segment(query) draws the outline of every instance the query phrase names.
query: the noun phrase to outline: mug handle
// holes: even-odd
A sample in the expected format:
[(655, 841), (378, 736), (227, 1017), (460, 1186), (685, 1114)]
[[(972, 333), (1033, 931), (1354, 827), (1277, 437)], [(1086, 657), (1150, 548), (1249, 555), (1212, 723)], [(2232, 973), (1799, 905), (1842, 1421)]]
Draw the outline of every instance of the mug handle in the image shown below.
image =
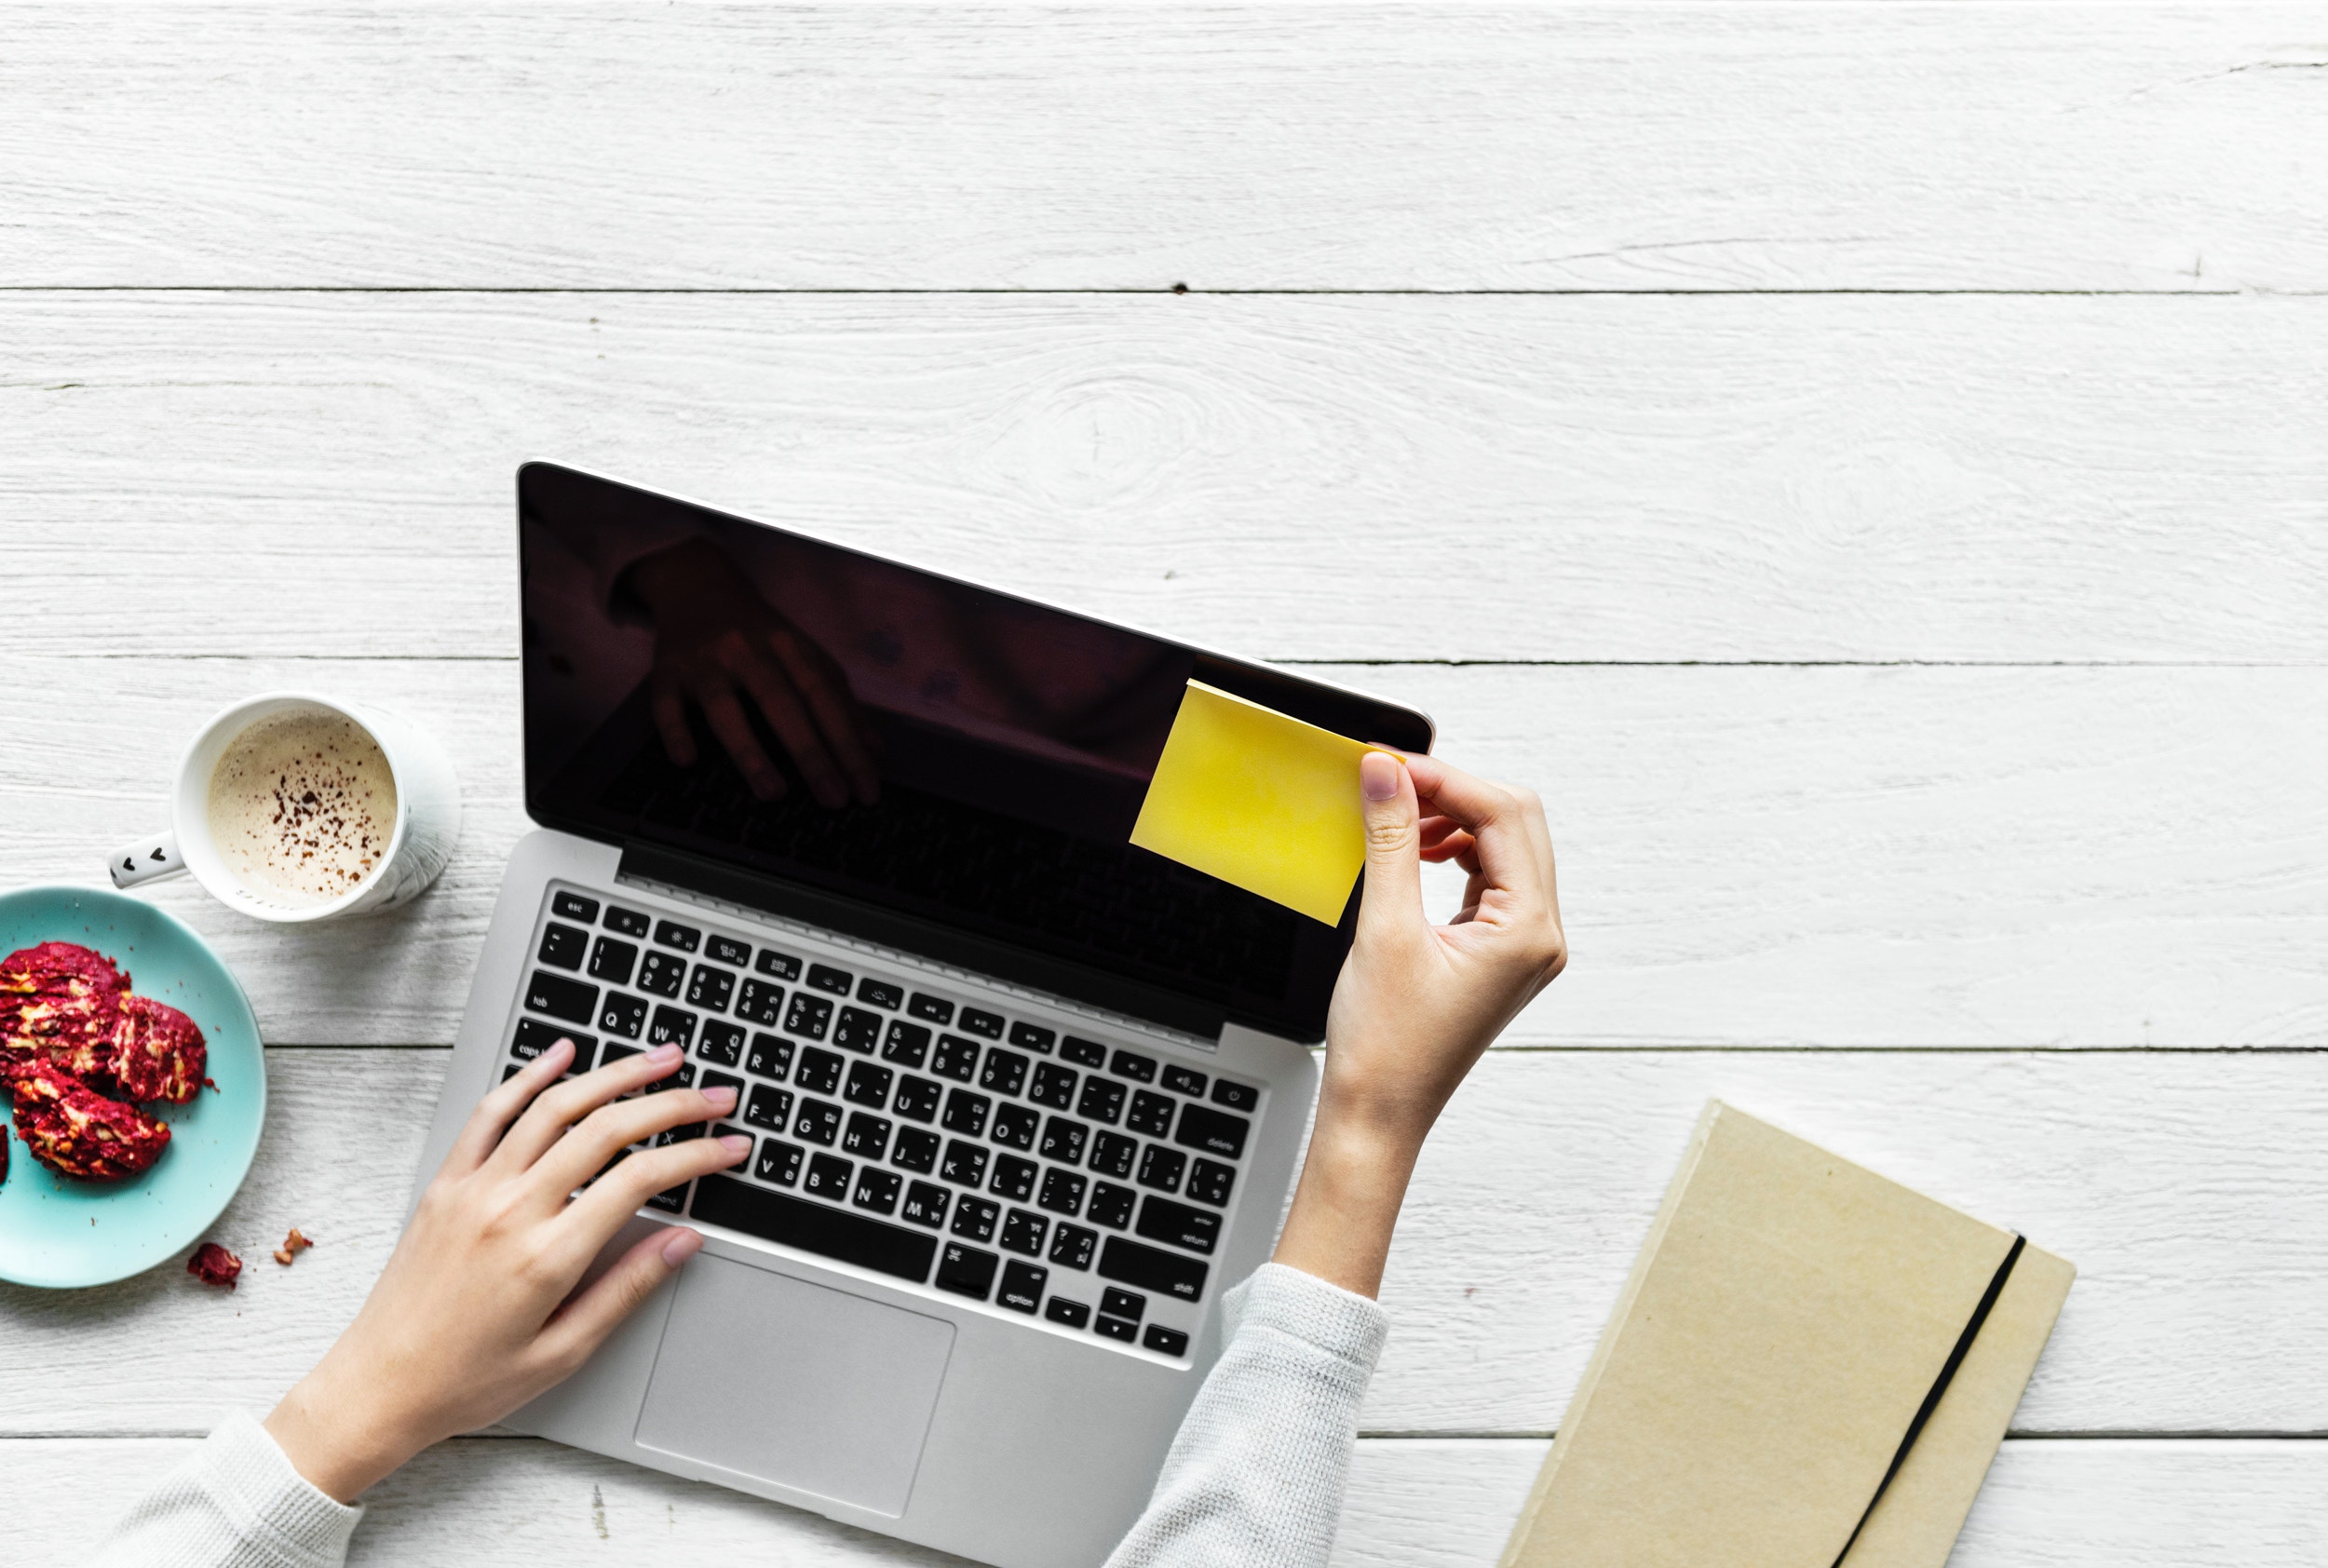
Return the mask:
[(186, 872), (173, 832), (165, 831), (124, 845), (112, 853), (108, 861), (108, 872), (114, 887), (124, 889)]

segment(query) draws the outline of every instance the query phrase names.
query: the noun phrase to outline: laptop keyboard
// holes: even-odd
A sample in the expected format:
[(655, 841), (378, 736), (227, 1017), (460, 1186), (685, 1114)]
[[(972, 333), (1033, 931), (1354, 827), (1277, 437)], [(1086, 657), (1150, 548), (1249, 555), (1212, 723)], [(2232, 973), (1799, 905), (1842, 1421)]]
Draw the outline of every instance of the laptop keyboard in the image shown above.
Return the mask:
[(1068, 1331), (1184, 1359), (1234, 1203), (1263, 1088), (1221, 1076), (1145, 1042), (1108, 1042), (1081, 1021), (1063, 1026), (969, 990), (792, 937), (743, 939), (695, 916), (648, 912), (646, 898), (554, 886), (547, 894), (503, 1078), (562, 1037), (576, 1041), (575, 1073), (668, 1042), (687, 1051), (680, 1070), (657, 1086), (735, 1087), (739, 1102), (728, 1121), (675, 1128), (658, 1141), (740, 1133), (753, 1143), (744, 1164), (652, 1197), (648, 1208), (713, 1224)]

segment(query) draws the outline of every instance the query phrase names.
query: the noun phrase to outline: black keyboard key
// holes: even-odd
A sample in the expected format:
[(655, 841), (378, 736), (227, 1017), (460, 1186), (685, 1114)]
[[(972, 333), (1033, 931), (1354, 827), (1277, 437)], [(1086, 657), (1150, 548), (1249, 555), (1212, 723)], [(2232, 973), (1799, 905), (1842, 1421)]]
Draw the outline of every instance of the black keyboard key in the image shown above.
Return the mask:
[(983, 1136), (992, 1102), (985, 1097), (962, 1089), (954, 1089), (948, 1096), (942, 1124), (948, 1130), (974, 1138)]
[(567, 1072), (576, 1074), (590, 1070), (596, 1041), (592, 1036), (546, 1024), (532, 1019), (521, 1019), (518, 1024), (511, 1054), (522, 1061), (533, 1061), (560, 1039), (572, 1040), (575, 1048), (575, 1060)]
[(1121, 1082), (1094, 1075), (1087, 1078), (1076, 1109), (1078, 1115), (1113, 1126), (1118, 1120), (1127, 1093), (1126, 1086)]
[(722, 1021), (713, 1021), (703, 1024), (696, 1054), (702, 1060), (729, 1067), (738, 1065), (742, 1059), (745, 1033), (740, 1026)]
[(734, 991), (737, 978), (733, 972), (706, 964), (698, 964), (694, 967), (686, 996), (688, 1004), (711, 1011), (725, 1011)]
[(1134, 1091), (1126, 1125), (1132, 1129), (1158, 1139), (1170, 1135), (1176, 1102), (1168, 1096), (1146, 1090)]
[(797, 980), (800, 972), (800, 961), (796, 956), (772, 949), (764, 949), (759, 952), (754, 966), (758, 973), (787, 981)]
[(841, 1007), (832, 1034), (833, 1043), (852, 1050), (866, 1053), (873, 1052), (880, 1040), (884, 1021), (877, 1014), (854, 1007)]
[(1102, 1277), (1156, 1293), (1166, 1294), (1180, 1300), (1193, 1301), (1200, 1298), (1210, 1265), (1185, 1256), (1138, 1243), (1117, 1235), (1106, 1237), (1097, 1270)]
[(538, 961), (562, 969), (575, 970), (581, 967), (589, 944), (589, 934), (576, 927), (551, 923), (544, 931), (537, 953)]
[(895, 1075), (892, 1069), (859, 1061), (850, 1065), (843, 1096), (853, 1103), (873, 1109), (886, 1109)]
[(740, 967), (748, 963), (751, 951), (749, 944), (735, 939), (715, 935), (710, 939), (706, 950), (709, 955), (722, 963)]
[(656, 1134), (653, 1141), (653, 1147), (663, 1147), (700, 1139), (708, 1130), (706, 1124), (698, 1122), (667, 1129)]
[(1138, 1180), (1140, 1185), (1169, 1193), (1177, 1192), (1187, 1156), (1181, 1152), (1157, 1144), (1146, 1145), (1140, 1165)]
[(1183, 1107), (1174, 1141), (1183, 1146), (1234, 1160), (1241, 1156), (1251, 1124), (1248, 1119), (1190, 1102)]
[(1094, 1184), (1086, 1217), (1095, 1223), (1112, 1229), (1122, 1229), (1130, 1224), (1138, 1194), (1131, 1189), (1103, 1182)]
[(1038, 1054), (1047, 1055), (1051, 1052), (1057, 1036), (1054, 1030), (1022, 1020), (1010, 1027), (1008, 1038), (1013, 1045)]
[(1031, 1315), (1038, 1311), (1049, 1270), (1035, 1264), (1011, 1260), (1004, 1266), (1000, 1287), (994, 1297), (997, 1305)]
[(1026, 1097), (1037, 1103), (1063, 1111), (1072, 1107), (1079, 1075), (1073, 1070), (1055, 1062), (1042, 1062), (1035, 1065)]
[(727, 1088), (737, 1091), (738, 1106), (742, 1103), (745, 1088), (742, 1080), (726, 1074), (707, 1072), (701, 1075), (697, 1086), (699, 1090), (706, 1092), (718, 1088)]
[(1105, 1048), (1096, 1043), (1070, 1035), (1061, 1045), (1059, 1054), (1066, 1060), (1087, 1068), (1098, 1068), (1103, 1066), (1107, 1053)]
[(990, 1135), (996, 1142), (1023, 1151), (1033, 1148), (1040, 1119), (1039, 1113), (1026, 1105), (1006, 1103), (997, 1109), (994, 1116)]
[(977, 1241), (992, 1241), (1000, 1215), (1000, 1206), (989, 1200), (963, 1194), (954, 1202), (954, 1217), (950, 1229), (952, 1234)]
[(813, 964), (808, 968), (807, 984), (816, 989), (844, 997), (850, 995), (854, 978), (850, 973), (828, 965)]
[(1136, 1343), (1138, 1329), (1136, 1325), (1127, 1320), (1101, 1315), (1094, 1320), (1094, 1331), (1103, 1336), (1127, 1343)]
[(687, 1187), (684, 1184), (652, 1196), (647, 1201), (647, 1207), (666, 1212), (678, 1213), (684, 1211)]
[(740, 988), (736, 1004), (736, 1015), (747, 1022), (771, 1028), (777, 1027), (780, 1021), (785, 992), (783, 987), (761, 980), (747, 980)]
[(1033, 1194), (1038, 1169), (1035, 1163), (1013, 1156), (998, 1155), (995, 1159), (988, 1189), (1000, 1196), (1016, 1201), (1026, 1201)]
[(1155, 1082), (1158, 1066), (1155, 1059), (1124, 1050), (1118, 1050), (1114, 1053), (1110, 1070), (1117, 1075), (1142, 1083)]
[(592, 978), (615, 986), (629, 985), (638, 951), (635, 944), (602, 936), (596, 940), (587, 970)]
[(745, 1120), (753, 1125), (773, 1131), (784, 1131), (788, 1126), (792, 1100), (792, 1092), (765, 1085), (752, 1087), (744, 1113)]
[(792, 1129), (796, 1135), (825, 1147), (831, 1147), (838, 1138), (842, 1115), (841, 1107), (829, 1102), (811, 1100), (803, 1100)]
[(786, 1033), (815, 1040), (825, 1038), (834, 1005), (828, 999), (795, 991), (792, 995), (782, 1027)]
[(943, 1087), (932, 1080), (905, 1075), (899, 1083), (892, 1109), (897, 1115), (909, 1120), (926, 1122), (932, 1120), (937, 1115)]
[(645, 938), (650, 928), (649, 919), (645, 914), (616, 906), (608, 908), (603, 923), (607, 928), (628, 937)]
[(1175, 1358), (1185, 1358), (1189, 1337), (1185, 1332), (1152, 1323), (1144, 1331), (1142, 1342), (1146, 1348)]
[(568, 1021), (587, 1025), (592, 1021), (599, 992), (597, 986), (536, 969), (532, 975), (525, 998), (525, 1005), (529, 1009)]
[(863, 1159), (876, 1161), (886, 1158), (892, 1125), (888, 1119), (859, 1111), (850, 1114), (842, 1145), (847, 1152)]
[(649, 1006), (644, 998), (610, 993), (599, 1013), (598, 1025), (602, 1031), (636, 1040), (643, 1030)]
[(941, 1025), (951, 1024), (954, 1009), (952, 1001), (916, 993), (909, 1002), (907, 1010), (914, 1017)]
[(939, 1289), (983, 1301), (989, 1296), (1000, 1260), (997, 1254), (950, 1242), (944, 1245), (935, 1280)]
[(915, 1181), (907, 1185), (900, 1218), (935, 1229), (942, 1226), (950, 1202), (950, 1195), (946, 1189), (934, 1183)]
[(1022, 1054), (998, 1048), (989, 1048), (979, 1079), (980, 1087), (1004, 1095), (1017, 1095), (1022, 1087), (1029, 1060)]
[(1225, 1080), (1217, 1080), (1213, 1086), (1211, 1098), (1214, 1102), (1237, 1111), (1251, 1112), (1257, 1106), (1260, 1092), (1256, 1088)]
[(807, 1171), (802, 1184), (803, 1190), (839, 1202), (846, 1197), (853, 1170), (852, 1162), (829, 1154), (819, 1154), (810, 1156)]
[(904, 998), (903, 988), (896, 983), (865, 977), (858, 982), (857, 998), (882, 1008), (894, 1011), (902, 1005)]
[(900, 1020), (893, 1020), (888, 1024), (882, 1050), (883, 1059), (905, 1066), (919, 1069), (925, 1061), (931, 1035), (929, 1028)]
[(1045, 1126), (1040, 1151), (1044, 1157), (1068, 1165), (1080, 1165), (1090, 1129), (1084, 1125), (1055, 1115), (1049, 1118)]
[(990, 1152), (981, 1145), (958, 1140), (947, 1142), (941, 1174), (946, 1181), (972, 1188), (982, 1187)]
[(698, 1180), (692, 1218), (916, 1283), (927, 1282), (940, 1243), (932, 1236), (752, 1185), (722, 1174)]
[(838, 1091), (845, 1060), (832, 1052), (812, 1047), (804, 1048), (800, 1055), (793, 1080), (802, 1089), (811, 1093), (832, 1094)]
[(1122, 1179), (1130, 1177), (1140, 1146), (1137, 1140), (1119, 1133), (1102, 1131), (1094, 1139), (1090, 1167), (1100, 1173)]
[(655, 942), (689, 953), (695, 953), (699, 946), (701, 936), (699, 929), (664, 919), (657, 924), (655, 933)]
[(1003, 1249), (1030, 1257), (1040, 1257), (1050, 1222), (1043, 1217), (1022, 1210), (1013, 1209), (1008, 1213), (1004, 1223), (999, 1244)]
[(1062, 1223), (1056, 1224), (1049, 1256), (1052, 1264), (1079, 1270), (1087, 1270), (1090, 1266), (1098, 1239), (1097, 1233), (1081, 1226)]
[(867, 1166), (860, 1169), (850, 1200), (855, 1207), (886, 1215), (895, 1212), (904, 1179), (894, 1172)]
[(1180, 1094), (1199, 1097), (1203, 1095), (1209, 1080), (1206, 1075), (1178, 1065), (1166, 1065), (1162, 1073), (1162, 1087)]
[(935, 1169), (941, 1142), (937, 1134), (922, 1128), (905, 1127), (898, 1129), (890, 1161), (899, 1167), (923, 1174), (930, 1173)]
[(693, 1087), (697, 1069), (693, 1062), (682, 1061), (675, 1071), (664, 1077), (646, 1085), (643, 1092), (651, 1094), (676, 1088)]
[(1047, 1303), (1044, 1315), (1048, 1320), (1076, 1330), (1084, 1328), (1090, 1318), (1090, 1309), (1087, 1304), (1078, 1303), (1054, 1296)]
[(1039, 1208), (1071, 1217), (1079, 1213), (1088, 1182), (1086, 1176), (1051, 1168), (1046, 1171), (1036, 1200)]
[(1135, 1233), (1150, 1240), (1161, 1241), (1210, 1255), (1214, 1250), (1222, 1224), (1221, 1215), (1153, 1196), (1144, 1199)]
[(759, 1156), (754, 1167), (754, 1174), (760, 1179), (791, 1187), (798, 1181), (806, 1153), (801, 1146), (770, 1138), (763, 1141)]
[(609, 1042), (600, 1055), (601, 1067), (610, 1065), (620, 1059), (643, 1054), (638, 1048)]
[(1225, 1207), (1229, 1200), (1235, 1178), (1235, 1169), (1199, 1156), (1194, 1161), (1188, 1175), (1185, 1196), (1195, 1200), (1217, 1207)]
[(976, 1042), (954, 1035), (940, 1035), (936, 1052), (931, 1061), (931, 1070), (942, 1076), (967, 1083), (973, 1077), (981, 1048)]
[(553, 912), (562, 917), (589, 924), (595, 923), (600, 906), (597, 900), (571, 892), (562, 890), (553, 895), (552, 907)]
[(792, 1042), (769, 1034), (756, 1032), (752, 1036), (746, 1068), (754, 1075), (779, 1081), (789, 1074), (794, 1049)]
[(1102, 1312), (1137, 1321), (1144, 1316), (1146, 1301), (1144, 1296), (1115, 1287), (1108, 1287), (1103, 1290), (1100, 1308)]
[(657, 951), (649, 951), (640, 964), (637, 982), (641, 989), (667, 998), (677, 998), (685, 983), (686, 964), (684, 959)]
[(684, 1051), (692, 1042), (697, 1020), (695, 1014), (670, 1006), (657, 1006), (655, 1010), (647, 1037), (648, 1045), (678, 1044)]
[(999, 1015), (975, 1008), (965, 1007), (959, 1017), (959, 1025), (965, 1032), (981, 1035), (990, 1039), (1001, 1039), (1004, 1028), (1004, 1021)]

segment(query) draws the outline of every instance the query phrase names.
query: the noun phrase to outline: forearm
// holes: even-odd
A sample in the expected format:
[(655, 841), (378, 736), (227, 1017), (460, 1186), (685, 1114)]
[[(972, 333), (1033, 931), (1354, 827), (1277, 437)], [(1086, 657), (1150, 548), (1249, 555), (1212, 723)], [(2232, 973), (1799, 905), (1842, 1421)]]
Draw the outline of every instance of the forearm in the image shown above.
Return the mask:
[(1376, 1297), (1396, 1223), (1420, 1147), (1421, 1137), (1387, 1125), (1383, 1119), (1347, 1108), (1330, 1082), (1323, 1097), (1293, 1204), (1272, 1259), (1364, 1297)]

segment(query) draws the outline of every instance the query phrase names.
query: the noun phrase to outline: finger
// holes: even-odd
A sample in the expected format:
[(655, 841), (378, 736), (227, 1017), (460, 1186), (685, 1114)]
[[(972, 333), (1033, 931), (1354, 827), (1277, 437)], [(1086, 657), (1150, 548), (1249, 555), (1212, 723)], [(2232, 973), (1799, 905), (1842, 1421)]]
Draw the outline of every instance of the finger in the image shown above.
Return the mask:
[(575, 1245), (588, 1248), (587, 1258), (655, 1195), (683, 1185), (697, 1177), (730, 1168), (749, 1156), (751, 1139), (740, 1134), (723, 1138), (701, 1138), (633, 1153), (589, 1185), (570, 1207), (570, 1218), (561, 1220), (561, 1225), (571, 1225)]
[(1361, 939), (1370, 932), (1387, 933), (1424, 923), (1420, 881), (1419, 811), (1415, 792), (1406, 766), (1394, 754), (1371, 750), (1360, 758), (1360, 781), (1366, 838), (1362, 897), (1358, 926)]
[(506, 1174), (514, 1175), (533, 1166), (569, 1127), (604, 1104), (670, 1075), (679, 1064), (683, 1055), (676, 1045), (665, 1045), (634, 1056), (625, 1057), (541, 1093), (500, 1142), (487, 1162)]
[(674, 1127), (706, 1123), (736, 1114), (737, 1091), (725, 1086), (711, 1091), (674, 1088), (600, 1107), (576, 1123), (540, 1158), (529, 1179), (537, 1183), (543, 1199), (558, 1203), (599, 1174), (622, 1150)]
[(678, 688), (666, 677), (658, 674), (650, 699), (650, 710), (670, 759), (676, 766), (690, 766), (697, 760), (694, 737), (685, 719), (683, 701)]
[(780, 797), (787, 788), (784, 778), (762, 748), (723, 666), (716, 678), (699, 683), (696, 695), (711, 728), (758, 799), (768, 802)]
[(1542, 871), (1527, 828), (1521, 795), (1506, 787), (1477, 778), (1437, 759), (1418, 756), (1409, 760), (1408, 768), (1414, 788), (1427, 806), (1456, 822), (1474, 836), (1480, 870), (1493, 886), (1509, 891), (1527, 905), (1542, 899)]
[(817, 801), (830, 809), (848, 804), (848, 789), (789, 677), (775, 663), (747, 647), (726, 657), (727, 664), (748, 689), (803, 775)]
[(535, 1342), (535, 1351), (566, 1374), (580, 1367), (612, 1331), (703, 1246), (700, 1233), (681, 1227), (670, 1227), (650, 1234), (632, 1246), (604, 1275), (560, 1306)]
[(820, 648), (811, 650), (791, 632), (779, 629), (769, 637), (770, 646), (804, 696), (819, 729), (823, 732), (861, 804), (875, 804), (879, 791), (879, 775), (861, 735), (861, 723), (844, 672)]
[(520, 1071), (488, 1092), (474, 1109), (441, 1166), (440, 1172), (461, 1173), (476, 1169), (492, 1155), (508, 1127), (544, 1088), (557, 1080), (574, 1058), (575, 1045), (563, 1036)]

